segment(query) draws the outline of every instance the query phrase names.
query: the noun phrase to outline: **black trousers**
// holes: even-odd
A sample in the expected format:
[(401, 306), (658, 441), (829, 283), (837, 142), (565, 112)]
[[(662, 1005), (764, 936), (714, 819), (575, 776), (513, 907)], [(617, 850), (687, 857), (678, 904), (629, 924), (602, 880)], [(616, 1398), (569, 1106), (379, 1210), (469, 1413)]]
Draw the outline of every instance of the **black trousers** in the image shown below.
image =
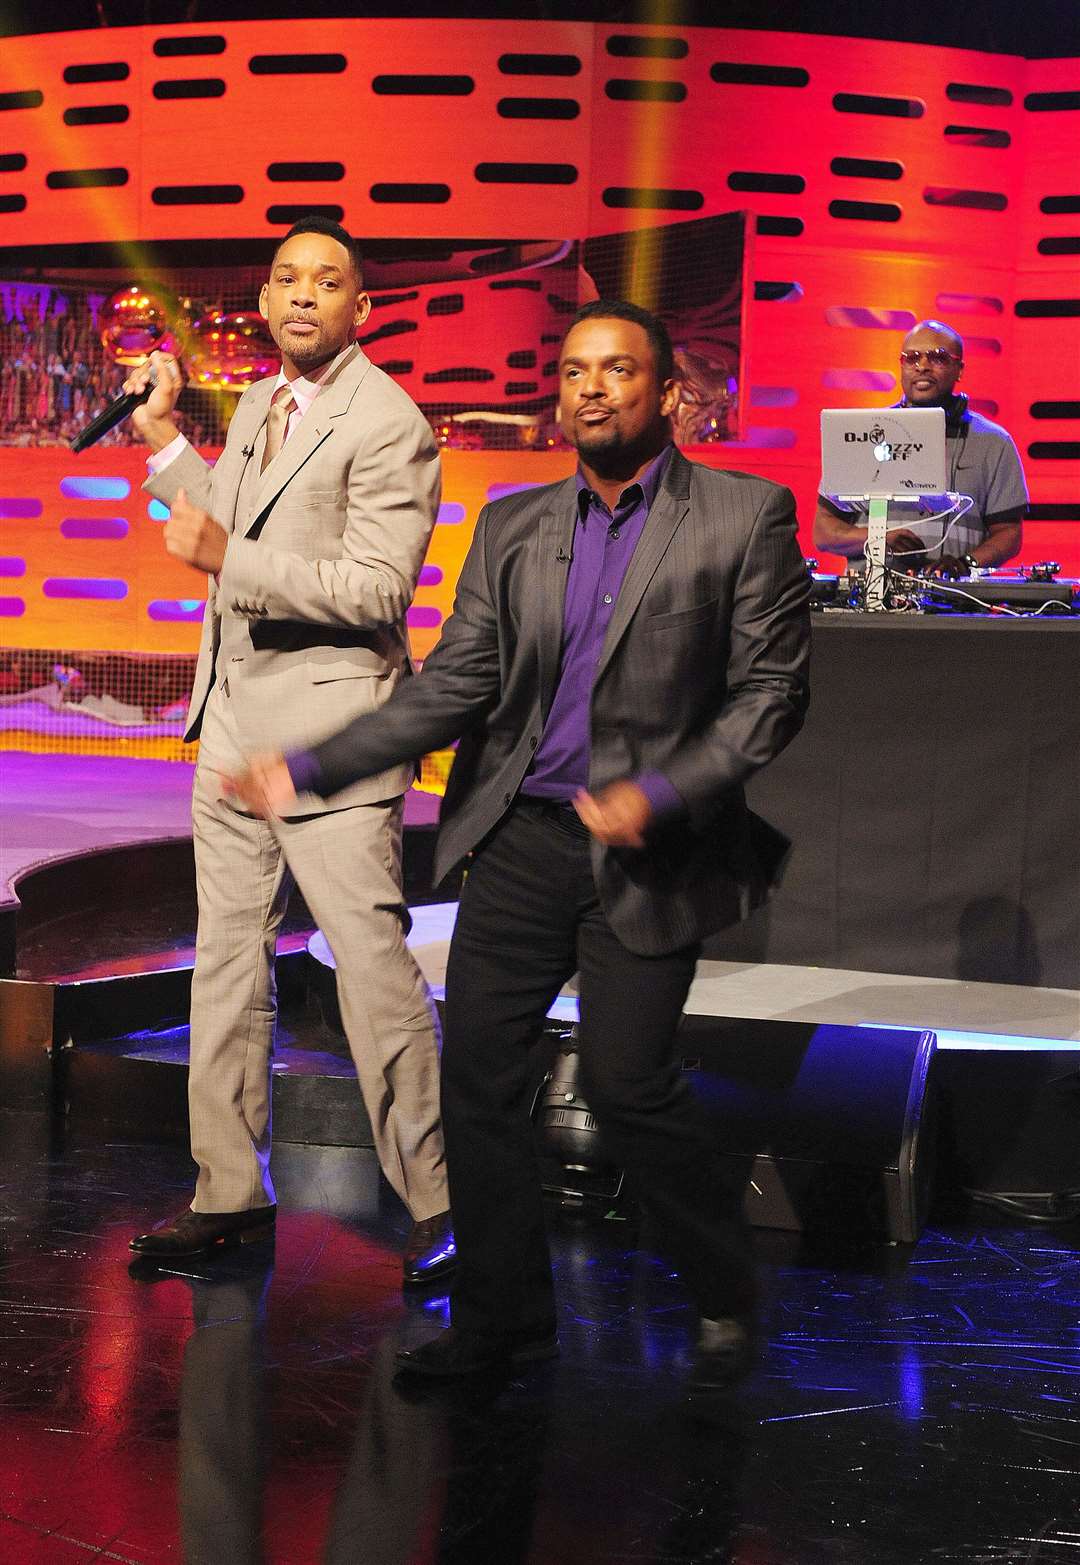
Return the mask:
[(699, 953), (696, 946), (665, 957), (638, 957), (616, 939), (600, 906), (590, 865), (589, 837), (572, 809), (521, 798), (477, 853), (467, 875), (448, 961), (442, 1073), (442, 1105), (450, 1191), (461, 1270), (452, 1296), (452, 1318), (459, 1327), (486, 1333), (543, 1332), (555, 1326), (555, 1304), (538, 1169), (532, 1149), (528, 1052), (557, 993), (575, 971), (580, 971), (580, 1052), (582, 1092), (601, 1125), (606, 1144), (654, 1220), (658, 1235), (703, 1316), (752, 1316), (755, 1300), (753, 1268), (738, 1189), (714, 1147), (705, 1119), (679, 1068), (673, 1041)]

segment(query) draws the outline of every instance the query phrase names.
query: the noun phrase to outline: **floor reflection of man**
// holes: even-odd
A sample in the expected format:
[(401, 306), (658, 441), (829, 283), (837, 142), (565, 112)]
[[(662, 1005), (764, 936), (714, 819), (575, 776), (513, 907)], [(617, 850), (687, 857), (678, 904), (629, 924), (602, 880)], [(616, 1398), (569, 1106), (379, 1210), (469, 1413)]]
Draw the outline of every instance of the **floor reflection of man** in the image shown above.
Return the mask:
[(235, 1279), (192, 1280), (194, 1327), (184, 1353), (179, 1418), (178, 1487), (181, 1535), (186, 1565), (263, 1565), (262, 1520), (266, 1429), (264, 1386), (264, 1343), (267, 1295), (273, 1267), (267, 1264)]
[(505, 1382), (496, 1376), (433, 1395), (428, 1387), (418, 1391), (396, 1374), (394, 1336), (387, 1336), (376, 1348), (349, 1464), (333, 1507), (323, 1565), (476, 1565), (522, 1565), (532, 1558), (534, 1524), (548, 1441), (551, 1381), (534, 1382), (527, 1395), (504, 1399)]

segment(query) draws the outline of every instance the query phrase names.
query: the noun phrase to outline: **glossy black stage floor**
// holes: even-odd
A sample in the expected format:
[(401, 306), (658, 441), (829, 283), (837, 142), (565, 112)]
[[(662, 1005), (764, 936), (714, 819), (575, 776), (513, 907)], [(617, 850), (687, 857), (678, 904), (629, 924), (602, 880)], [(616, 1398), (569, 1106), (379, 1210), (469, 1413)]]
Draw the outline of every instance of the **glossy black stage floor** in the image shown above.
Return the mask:
[(1077, 1232), (932, 1227), (915, 1247), (882, 1247), (830, 1258), (807, 1252), (796, 1235), (758, 1234), (766, 1292), (766, 1342), (760, 1367), (742, 1393), (704, 1420), (688, 1413), (679, 1390), (690, 1326), (680, 1291), (629, 1214), (550, 1207), (561, 1312), (562, 1358), (512, 1382), (444, 1392), (416, 1392), (393, 1377), (392, 1348), (441, 1322), (445, 1300), (401, 1300), (398, 1248), (405, 1220), (364, 1149), (279, 1147), (277, 1169), (283, 1204), (275, 1253), (177, 1267), (151, 1283), (129, 1275), (127, 1238), (148, 1216), (183, 1204), (191, 1172), (180, 1150), (86, 1136), (51, 1145), (45, 1115), (0, 1113), (0, 1552), (7, 1565), (67, 1565), (94, 1560), (142, 1565), (686, 1565), (939, 1565), (1072, 1560), (1080, 1537), (1076, 1376), (1080, 1358)]

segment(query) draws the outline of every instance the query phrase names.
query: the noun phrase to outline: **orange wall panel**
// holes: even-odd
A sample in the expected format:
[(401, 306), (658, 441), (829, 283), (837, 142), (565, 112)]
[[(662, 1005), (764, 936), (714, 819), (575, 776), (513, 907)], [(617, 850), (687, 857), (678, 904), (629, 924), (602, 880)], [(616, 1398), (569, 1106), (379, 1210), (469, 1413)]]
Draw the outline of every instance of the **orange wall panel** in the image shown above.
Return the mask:
[[(587, 208), (587, 168), (576, 172), (573, 184), (544, 185), (542, 202), (531, 185), (495, 186), (477, 179), (477, 164), (494, 161), (580, 165), (591, 138), (591, 28), (588, 24), (544, 24), (541, 37), (527, 23), (305, 19), (301, 39), (290, 25), (265, 21), (178, 28), (123, 28), (6, 40), (0, 67), (0, 92), (38, 91), (42, 103), (3, 115), (12, 150), (25, 152), (29, 164), (13, 184), (5, 174), (1, 189), (26, 195), (26, 209), (0, 216), (0, 245), (55, 242), (60, 209), (86, 240), (254, 237), (283, 231), (267, 214), (271, 206), (332, 202), (344, 208), (344, 222), (358, 233), (456, 237), (508, 232), (519, 238), (583, 233)], [(123, 188), (59, 193), (48, 188), (45, 177), (58, 168), (101, 168), (106, 158), (132, 175)], [(572, 56), (581, 63), (573, 78), (525, 75), (500, 69), (499, 60), (526, 50)], [(290, 160), (343, 162), (346, 176), (339, 184), (269, 181), (270, 163)], [(295, 54), (343, 57), (345, 68), (327, 73), (255, 74), (252, 61)], [(89, 97), (127, 109), (123, 125), (66, 131), (64, 115)], [(546, 100), (554, 94), (574, 106), (574, 119), (508, 118), (498, 107), (505, 99)], [(124, 81), (74, 86), (63, 82), (64, 65), (105, 60), (129, 67)], [(377, 92), (378, 77), (458, 78), (471, 84), (465, 96), (452, 91)], [(223, 40), (219, 53), (161, 58), (153, 46), (185, 38)], [(373, 200), (373, 185), (447, 186), (446, 198)], [(163, 205), (155, 190), (191, 186), (218, 187), (218, 199)], [(178, 89), (216, 94), (191, 98), (160, 97)], [(240, 200), (221, 197), (221, 186), (240, 186)], [(509, 226), (489, 227), (498, 212)]]

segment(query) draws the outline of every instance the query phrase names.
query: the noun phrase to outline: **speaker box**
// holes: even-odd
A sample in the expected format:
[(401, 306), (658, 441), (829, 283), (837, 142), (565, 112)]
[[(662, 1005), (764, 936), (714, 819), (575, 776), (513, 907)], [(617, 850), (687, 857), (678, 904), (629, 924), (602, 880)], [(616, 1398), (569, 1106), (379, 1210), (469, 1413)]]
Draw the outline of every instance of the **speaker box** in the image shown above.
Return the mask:
[(915, 1242), (925, 1221), (935, 1166), (937, 1117), (929, 1076), (937, 1039), (931, 1031), (812, 1024), (688, 1015), (681, 1023), (679, 1045), (724, 1156), (740, 1161), (747, 1175), (746, 1215), (754, 1226)]
[(939, 1056), (934, 1076), (941, 1096), (944, 1151), (941, 1176), (950, 1189), (1020, 1197), (1057, 1197), (1063, 1211), (1075, 1211), (1080, 1184), (1080, 1045), (1047, 1047), (1040, 1039), (1010, 1038), (1011, 1047), (987, 1048), (954, 1046)]

